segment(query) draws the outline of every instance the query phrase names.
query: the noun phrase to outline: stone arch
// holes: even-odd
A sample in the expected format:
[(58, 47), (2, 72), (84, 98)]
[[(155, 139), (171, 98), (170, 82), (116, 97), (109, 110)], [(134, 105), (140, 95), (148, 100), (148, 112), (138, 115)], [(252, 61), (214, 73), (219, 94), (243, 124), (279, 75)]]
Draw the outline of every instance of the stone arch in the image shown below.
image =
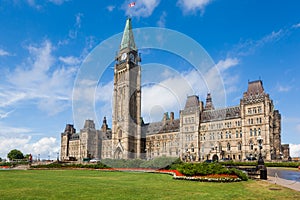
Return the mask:
[(213, 161), (216, 162), (220, 159), (219, 158), (217, 154), (214, 154), (212, 158)]
[(114, 158), (117, 159), (122, 159), (123, 157), (123, 153), (120, 147), (117, 147), (117, 150), (116, 148)]

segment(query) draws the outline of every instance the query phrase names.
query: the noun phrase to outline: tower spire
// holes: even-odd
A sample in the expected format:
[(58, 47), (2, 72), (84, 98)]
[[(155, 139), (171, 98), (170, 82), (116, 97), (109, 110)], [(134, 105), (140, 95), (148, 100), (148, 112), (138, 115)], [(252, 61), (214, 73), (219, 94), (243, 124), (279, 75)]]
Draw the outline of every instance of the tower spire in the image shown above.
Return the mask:
[(205, 108), (205, 110), (214, 110), (214, 107), (212, 102), (212, 98), (210, 93), (207, 93), (206, 103)]
[(131, 50), (136, 50), (136, 46), (134, 40), (134, 38), (132, 30), (131, 18), (129, 18), (131, 17), (127, 18), (126, 23), (123, 34), (122, 41), (121, 40), (120, 50), (122, 50), (126, 48), (129, 48)]

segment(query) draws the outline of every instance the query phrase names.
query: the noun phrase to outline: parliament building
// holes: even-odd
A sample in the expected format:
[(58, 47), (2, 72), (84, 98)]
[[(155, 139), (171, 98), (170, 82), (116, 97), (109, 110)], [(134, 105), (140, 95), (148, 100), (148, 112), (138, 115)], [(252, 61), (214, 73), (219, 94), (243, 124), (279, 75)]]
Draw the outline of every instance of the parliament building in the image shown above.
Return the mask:
[(262, 141), (261, 153), (265, 160), (287, 160), (289, 156), (289, 144), (281, 145), (281, 115), (275, 108), (270, 96), (265, 91), (261, 80), (248, 82), (248, 87), (237, 106), (214, 109), (212, 94), (208, 93), (204, 104), (196, 95), (188, 96), (184, 107), (179, 112), (179, 119), (174, 119), (174, 112), (164, 113), (160, 122), (144, 123), (141, 114), (141, 60), (134, 39), (130, 18), (127, 18), (120, 47), (114, 68), (114, 86), (113, 95), (112, 128), (109, 128), (105, 116), (100, 130), (96, 130), (94, 120), (86, 120), (82, 129), (78, 133), (72, 124), (67, 124), (65, 129), (61, 136), (61, 160), (81, 160), (94, 158), (101, 159), (109, 158), (116, 159), (151, 159), (164, 156), (169, 157), (178, 157), (185, 161), (195, 161), (228, 159), (238, 161), (258, 158), (260, 149), (258, 141)]

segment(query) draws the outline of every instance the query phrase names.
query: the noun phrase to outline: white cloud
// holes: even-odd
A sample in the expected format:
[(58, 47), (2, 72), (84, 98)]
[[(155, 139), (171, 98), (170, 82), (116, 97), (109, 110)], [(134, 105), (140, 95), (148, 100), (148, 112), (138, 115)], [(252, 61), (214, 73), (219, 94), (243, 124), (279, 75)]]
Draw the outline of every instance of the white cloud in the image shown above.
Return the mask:
[(159, 21), (157, 22), (157, 26), (161, 27), (165, 27), (166, 21), (167, 12), (166, 14), (165, 10), (161, 15)]
[(183, 12), (186, 14), (191, 12), (194, 13), (198, 11), (200, 11), (202, 15), (204, 11), (206, 6), (211, 2), (213, 1), (211, 0), (178, 0), (177, 4), (181, 9), (182, 7)]
[[(0, 137), (0, 147), (1, 145), (0, 153), (0, 157), (2, 158), (6, 158), (8, 153), (12, 150), (15, 149), (21, 150), (19, 149), (22, 147), (29, 142), (31, 138), (30, 137), (22, 138), (18, 138), (4, 137)], [(25, 153), (24, 151), (23, 153)]]
[[(212, 68), (204, 74), (200, 74), (198, 70), (182, 71), (180, 72), (173, 68), (158, 64), (151, 64), (143, 65), (142, 98), (142, 116), (145, 122), (151, 122), (161, 120), (164, 112), (174, 112), (178, 117), (179, 110), (183, 109), (188, 95), (200, 95), (200, 99), (205, 100), (207, 92), (212, 92), (213, 101), (216, 107), (222, 107), (226, 106), (225, 94), (233, 91), (233, 87), (235, 87), (238, 77), (238, 75), (235, 76), (229, 75), (228, 70), (240, 63), (237, 58), (227, 58), (227, 59), (221, 60)], [(83, 108), (81, 113), (86, 113), (88, 109), (88, 105), (93, 103), (96, 99), (100, 106), (96, 113), (105, 116), (111, 116), (112, 108), (113, 81), (103, 85), (99, 85), (96, 91), (96, 97), (95, 95), (94, 83), (86, 80), (79, 84), (83, 87), (76, 91), (81, 98), (85, 96), (84, 101), (87, 105), (81, 106)], [(82, 117), (82, 123), (86, 118), (87, 117)], [(93, 110), (89, 110), (89, 112), (96, 112)]]
[(13, 110), (7, 112), (1, 113), (1, 109), (0, 112), (0, 119), (2, 119), (6, 118), (13, 112), (15, 111)]
[(115, 6), (114, 5), (110, 5), (106, 7), (109, 12), (112, 12), (115, 8)]
[(21, 100), (26, 98), (26, 93), (20, 91), (18, 92), (17, 92), (13, 89), (15, 88), (7, 87), (2, 86), (4, 87), (0, 88), (0, 108), (3, 108), (8, 107), (13, 105)]
[(231, 67), (236, 66), (239, 62), (240, 61), (236, 58), (228, 58), (224, 60), (220, 60), (216, 65), (216, 66), (220, 71), (224, 71), (230, 68)]
[(31, 132), (32, 132), (32, 130), (27, 128), (21, 127), (15, 127), (7, 126), (2, 123), (0, 123), (0, 137), (14, 137), (23, 138), (27, 134)]
[(21, 151), (24, 155), (26, 154), (30, 154), (30, 152), (33, 156), (35, 160), (36, 159), (39, 153), (41, 159), (47, 159), (49, 155), (51, 159), (55, 159), (57, 155), (57, 151), (58, 153), (60, 151), (60, 147), (59, 143), (56, 138), (52, 137), (45, 137), (35, 142), (31, 141), (31, 137), (29, 136), (25, 136), (27, 137), (0, 137), (0, 147), (1, 145), (0, 153), (0, 157), (2, 158), (6, 158), (8, 153), (13, 149), (17, 149)]
[(290, 149), (290, 156), (293, 157), (300, 157), (300, 144), (291, 144), (289, 145)]
[(70, 1), (68, 0), (47, 0), (50, 2), (57, 5), (60, 5), (64, 3)]
[(81, 26), (83, 15), (82, 13), (77, 13), (75, 16), (75, 21), (74, 28), (69, 31), (69, 37), (72, 39), (76, 39), (77, 37), (78, 32), (81, 27)]
[[(147, 73), (155, 73), (156, 79), (160, 73), (161, 79), (153, 80), (148, 83), (143, 83), (144, 85), (142, 89), (142, 114), (146, 121), (154, 121), (162, 119), (162, 112), (170, 112), (172, 111), (177, 112), (184, 107), (187, 95), (200, 95), (200, 99), (205, 99), (207, 92), (211, 92), (212, 94), (214, 104), (218, 107), (222, 107), (226, 106), (226, 99), (224, 99), (226, 93), (232, 92), (238, 78), (238, 75), (234, 76), (228, 74), (228, 70), (232, 67), (238, 65), (239, 61), (235, 58), (227, 58), (227, 59), (219, 61), (216, 65), (204, 74), (201, 74), (196, 70), (180, 72), (167, 68), (167, 69), (162, 66), (157, 66), (162, 72), (156, 72), (155, 66), (151, 66), (151, 72), (144, 68), (143, 77), (153, 77), (153, 74), (148, 76)], [(155, 111), (160, 112), (160, 114), (155, 112)]]
[[(52, 55), (53, 47), (50, 41), (46, 40), (40, 46), (30, 45), (28, 49), (30, 55), (28, 59), (20, 65), (13, 71), (7, 75), (7, 83), (0, 88), (0, 108), (7, 108), (16, 106), (18, 102), (27, 100), (34, 100), (38, 107), (40, 109), (47, 112), (48, 114), (53, 115), (63, 110), (69, 106), (73, 84), (72, 83), (74, 75), (76, 71), (74, 67), (65, 68), (60, 66), (55, 62), (56, 58)], [(70, 62), (73, 59), (64, 59)]]
[(281, 29), (277, 31), (272, 31), (271, 33), (267, 35), (257, 42), (257, 45), (260, 46), (265, 45), (263, 44), (279, 40), (285, 33), (286, 32), (282, 29)]
[(277, 90), (280, 92), (289, 92), (292, 88), (293, 87), (289, 86), (277, 85)]
[(81, 60), (78, 58), (73, 56), (61, 57), (61, 55), (58, 59), (64, 63), (68, 65), (76, 65), (80, 64)]
[(10, 53), (2, 49), (0, 49), (0, 56), (6, 56), (10, 55)]
[(39, 154), (43, 157), (49, 156), (49, 154), (51, 158), (56, 157), (57, 152), (61, 151), (60, 150), (60, 146), (59, 143), (56, 138), (52, 137), (46, 137), (42, 138), (36, 142), (30, 143), (29, 142), (24, 145), (23, 151), (26, 152), (30, 153), (34, 155), (38, 155)]
[(61, 5), (66, 2), (71, 1), (69, 0), (49, 0), (41, 2), (42, 1), (32, 0), (26, 0), (27, 4), (32, 7), (38, 10), (41, 10), (45, 4), (46, 3), (48, 2), (56, 5)]
[(292, 25), (292, 28), (297, 28), (295, 29), (300, 28), (300, 23)]
[(277, 31), (272, 31), (272, 32), (257, 40), (248, 39), (248, 40), (240, 42), (239, 44), (235, 46), (233, 52), (229, 52), (232, 54), (233, 53), (234, 55), (245, 56), (253, 54), (258, 49), (270, 43), (279, 41), (281, 39), (289, 32), (289, 29), (281, 29)]
[(158, 5), (160, 2), (160, 0), (137, 0), (135, 1), (135, 5), (134, 7), (130, 7), (127, 5), (131, 2), (130, 1), (126, 1), (124, 5), (123, 4), (123, 8), (126, 12), (127, 17), (128, 16), (139, 17), (147, 17), (151, 16), (154, 10)]

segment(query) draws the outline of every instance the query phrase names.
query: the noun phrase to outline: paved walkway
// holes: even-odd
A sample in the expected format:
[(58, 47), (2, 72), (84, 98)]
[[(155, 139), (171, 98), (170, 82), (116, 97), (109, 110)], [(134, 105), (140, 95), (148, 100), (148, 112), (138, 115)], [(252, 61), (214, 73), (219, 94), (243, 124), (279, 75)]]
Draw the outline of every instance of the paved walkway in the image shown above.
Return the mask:
[(298, 182), (296, 181), (283, 179), (276, 176), (275, 177), (271, 176), (268, 176), (268, 180), (267, 181), (274, 184), (280, 185), (284, 187), (290, 188), (297, 191), (300, 191), (300, 182)]
[(28, 165), (18, 165), (15, 167), (11, 169), (18, 170), (26, 170), (30, 169), (30, 166)]

